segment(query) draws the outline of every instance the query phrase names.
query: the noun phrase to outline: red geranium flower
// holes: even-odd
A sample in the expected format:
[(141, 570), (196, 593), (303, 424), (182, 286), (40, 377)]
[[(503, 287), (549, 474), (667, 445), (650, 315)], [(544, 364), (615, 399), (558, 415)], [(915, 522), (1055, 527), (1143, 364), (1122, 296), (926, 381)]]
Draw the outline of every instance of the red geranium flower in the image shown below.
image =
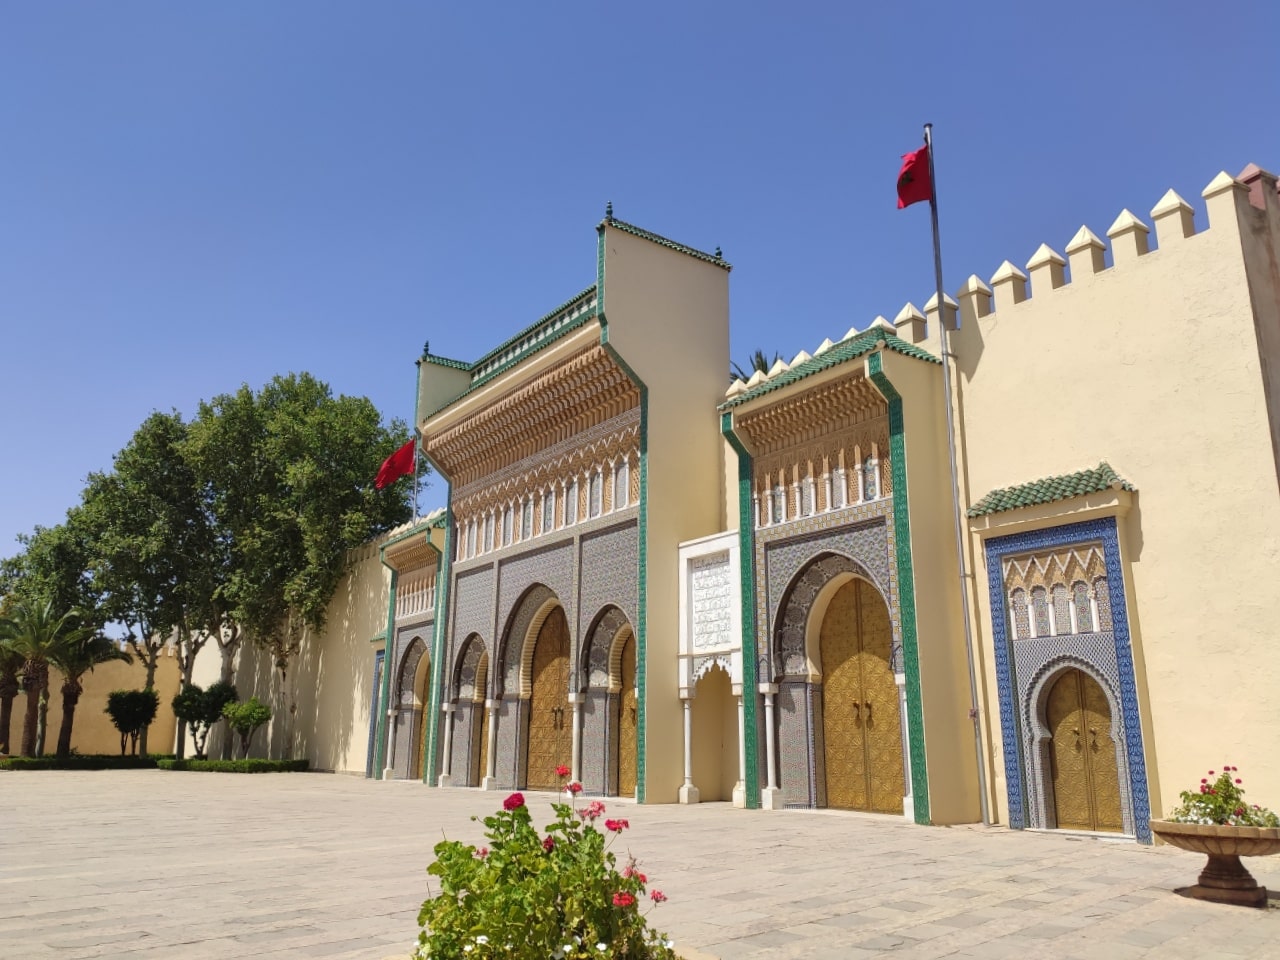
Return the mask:
[(580, 814), (586, 820), (593, 821), (605, 812), (605, 805), (602, 801), (596, 800), (592, 800)]
[(517, 792), (512, 794), (504, 801), (503, 806), (504, 810), (508, 811), (512, 811), (521, 807), (525, 806), (525, 800), (521, 792)]
[(552, 836), (547, 836), (542, 843), (543, 849), (549, 852), (555, 848), (555, 838)]
[(605, 821), (605, 826), (607, 830), (619, 833), (623, 830), (629, 827), (629, 822), (625, 819), (610, 819)]
[(555, 772), (558, 777), (565, 777), (570, 775), (570, 768), (567, 766), (562, 764), (557, 766)]
[(613, 905), (621, 907), (626, 907), (630, 906), (635, 902), (635, 898), (631, 894), (624, 892), (616, 892), (613, 897)]
[(565, 789), (572, 794), (576, 795), (582, 792), (583, 788), (582, 783), (574, 781), (566, 785)]
[(662, 891), (656, 889), (650, 892), (650, 899), (656, 903), (660, 903), (664, 902), (668, 899)]
[(481, 859), (485, 859), (489, 854), (489, 850), (486, 845), (476, 851), (476, 856)]

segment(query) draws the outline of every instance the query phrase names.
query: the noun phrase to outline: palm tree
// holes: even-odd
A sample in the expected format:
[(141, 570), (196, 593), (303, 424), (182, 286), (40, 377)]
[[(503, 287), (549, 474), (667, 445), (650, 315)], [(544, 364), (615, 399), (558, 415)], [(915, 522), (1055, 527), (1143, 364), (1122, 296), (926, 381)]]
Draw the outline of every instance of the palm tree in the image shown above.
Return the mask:
[(757, 349), (751, 357), (747, 369), (742, 368), (737, 362), (731, 362), (730, 381), (737, 379), (747, 381), (756, 371), (767, 373), (774, 363), (781, 359), (781, 355), (775, 352), (773, 360), (769, 360), (762, 350)]
[(74, 631), (68, 638), (49, 653), (48, 659), (65, 677), (61, 688), (62, 700), (62, 717), (57, 746), (57, 756), (61, 758), (70, 755), (72, 729), (76, 707), (83, 690), (81, 677), (99, 664), (115, 661), (132, 662), (132, 657), (121, 649), (115, 641), (96, 633), (84, 631)]
[(18, 673), (24, 661), (22, 657), (9, 647), (6, 643), (0, 642), (0, 754), (10, 754), (10, 741), (11, 719), (13, 702), (21, 688), (18, 679)]
[(52, 601), (40, 604), (20, 599), (12, 608), (9, 616), (0, 621), (0, 640), (22, 657), (21, 678), (22, 688), (27, 698), (22, 741), (22, 756), (39, 756), (43, 754), (49, 697), (48, 686), (49, 663), (51, 654), (56, 655), (59, 647), (93, 631), (80, 625), (79, 615), (73, 610), (57, 614)]

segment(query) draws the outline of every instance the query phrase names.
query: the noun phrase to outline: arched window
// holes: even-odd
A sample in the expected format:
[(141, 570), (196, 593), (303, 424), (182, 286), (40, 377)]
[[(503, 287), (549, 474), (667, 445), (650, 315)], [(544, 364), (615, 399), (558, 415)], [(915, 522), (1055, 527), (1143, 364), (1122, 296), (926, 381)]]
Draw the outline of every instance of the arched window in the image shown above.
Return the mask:
[(476, 556), (476, 521), (473, 520), (468, 522), (467, 537), (467, 554), (468, 558)]
[(1030, 637), (1030, 624), (1026, 592), (1022, 588), (1013, 590), (1010, 601), (1015, 639), (1026, 639)]
[(565, 509), (565, 525), (571, 525), (576, 523), (578, 518), (578, 503), (579, 497), (577, 480), (575, 479), (569, 482), (566, 492)]
[(864, 459), (862, 468), (863, 478), (863, 495), (865, 500), (869, 501), (877, 498), (879, 489), (878, 484), (878, 467), (877, 460), (872, 456), (868, 456)]
[(800, 480), (799, 489), (799, 508), (798, 515), (802, 517), (812, 516), (814, 509), (814, 491), (813, 480), (811, 476), (807, 475)]
[(1105, 577), (1099, 577), (1094, 580), (1093, 584), (1097, 610), (1097, 630), (1102, 631), (1109, 631), (1113, 629), (1112, 617), (1109, 590), (1109, 583)]
[(846, 494), (847, 492), (845, 471), (842, 466), (834, 471), (832, 485), (832, 501), (830, 505), (832, 509), (838, 509), (846, 506)]
[(484, 517), (484, 527), (483, 548), (485, 552), (491, 551), (494, 546), (494, 514), (491, 512)]
[(1046, 637), (1052, 635), (1047, 591), (1042, 587), (1036, 587), (1031, 592), (1032, 618), (1036, 637)]
[(1075, 581), (1072, 586), (1072, 600), (1076, 617), (1077, 632), (1082, 633), (1094, 632), (1095, 628), (1089, 594), (1088, 585), (1082, 581)]
[(588, 516), (592, 518), (599, 516), (602, 510), (603, 498), (603, 478), (600, 470), (596, 469), (590, 474), (588, 492), (589, 496), (588, 509)]
[(532, 497), (528, 497), (523, 501), (522, 508), (521, 533), (521, 540), (527, 540), (533, 537), (533, 532), (534, 504)]
[(615, 468), (614, 479), (614, 509), (620, 509), (626, 507), (629, 501), (629, 462), (627, 457), (622, 457)]
[(785, 491), (781, 483), (777, 483), (773, 488), (772, 495), (772, 506), (771, 517), (773, 524), (781, 523), (786, 520), (785, 509)]
[(1071, 631), (1071, 607), (1066, 586), (1061, 583), (1056, 583), (1052, 589), (1055, 635), (1069, 635)]
[(542, 506), (542, 533), (548, 533), (554, 529), (555, 509), (555, 492), (553, 487), (544, 492)]
[(512, 543), (514, 526), (513, 508), (509, 503), (504, 510), (503, 519), (502, 541), (504, 546), (508, 546)]

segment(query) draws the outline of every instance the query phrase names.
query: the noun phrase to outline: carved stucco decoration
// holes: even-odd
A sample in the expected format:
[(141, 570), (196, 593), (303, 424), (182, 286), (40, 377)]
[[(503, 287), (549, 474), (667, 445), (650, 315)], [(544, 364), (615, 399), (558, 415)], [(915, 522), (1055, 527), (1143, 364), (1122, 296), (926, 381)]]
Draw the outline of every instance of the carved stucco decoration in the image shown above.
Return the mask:
[(792, 584), (784, 601), (775, 630), (774, 659), (775, 668), (780, 675), (788, 677), (803, 677), (808, 675), (808, 661), (806, 649), (806, 628), (813, 603), (821, 591), (837, 577), (847, 574), (858, 576), (874, 584), (875, 580), (863, 565), (841, 555), (827, 554), (810, 563)]
[(548, 601), (556, 598), (556, 594), (545, 585), (536, 584), (521, 598), (508, 622), (508, 627), (503, 635), (498, 658), (498, 668), (495, 672), (495, 697), (519, 693), (519, 676), (525, 639), (535, 616)]
[(611, 682), (610, 657), (614, 641), (621, 630), (630, 625), (626, 616), (617, 606), (609, 606), (598, 619), (589, 632), (586, 649), (582, 658), (581, 686), (593, 688), (608, 688)]

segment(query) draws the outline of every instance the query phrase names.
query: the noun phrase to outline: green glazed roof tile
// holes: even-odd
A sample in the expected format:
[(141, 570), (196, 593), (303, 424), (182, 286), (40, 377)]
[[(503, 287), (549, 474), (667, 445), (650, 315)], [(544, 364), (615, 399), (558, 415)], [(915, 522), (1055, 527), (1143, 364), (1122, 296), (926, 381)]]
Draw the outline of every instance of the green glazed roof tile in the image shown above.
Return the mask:
[(1135, 487), (1118, 475), (1110, 465), (1103, 461), (1097, 468), (1059, 476), (1049, 477), (1010, 487), (993, 490), (983, 497), (967, 511), (968, 517), (979, 517), (1018, 508), (1054, 502), (1111, 489), (1134, 491)]
[(720, 255), (719, 250), (714, 254), (708, 253), (677, 242), (632, 224), (607, 216), (602, 225), (606, 224), (634, 236), (645, 239), (671, 250), (685, 254), (694, 258), (720, 267), (729, 272), (733, 267)]
[(872, 351), (882, 339), (886, 348), (910, 357), (940, 364), (938, 359), (926, 351), (889, 333), (883, 327), (871, 327), (835, 345), (820, 355), (809, 359), (721, 403), (718, 409), (726, 410), (813, 375), (838, 364), (860, 357)]

